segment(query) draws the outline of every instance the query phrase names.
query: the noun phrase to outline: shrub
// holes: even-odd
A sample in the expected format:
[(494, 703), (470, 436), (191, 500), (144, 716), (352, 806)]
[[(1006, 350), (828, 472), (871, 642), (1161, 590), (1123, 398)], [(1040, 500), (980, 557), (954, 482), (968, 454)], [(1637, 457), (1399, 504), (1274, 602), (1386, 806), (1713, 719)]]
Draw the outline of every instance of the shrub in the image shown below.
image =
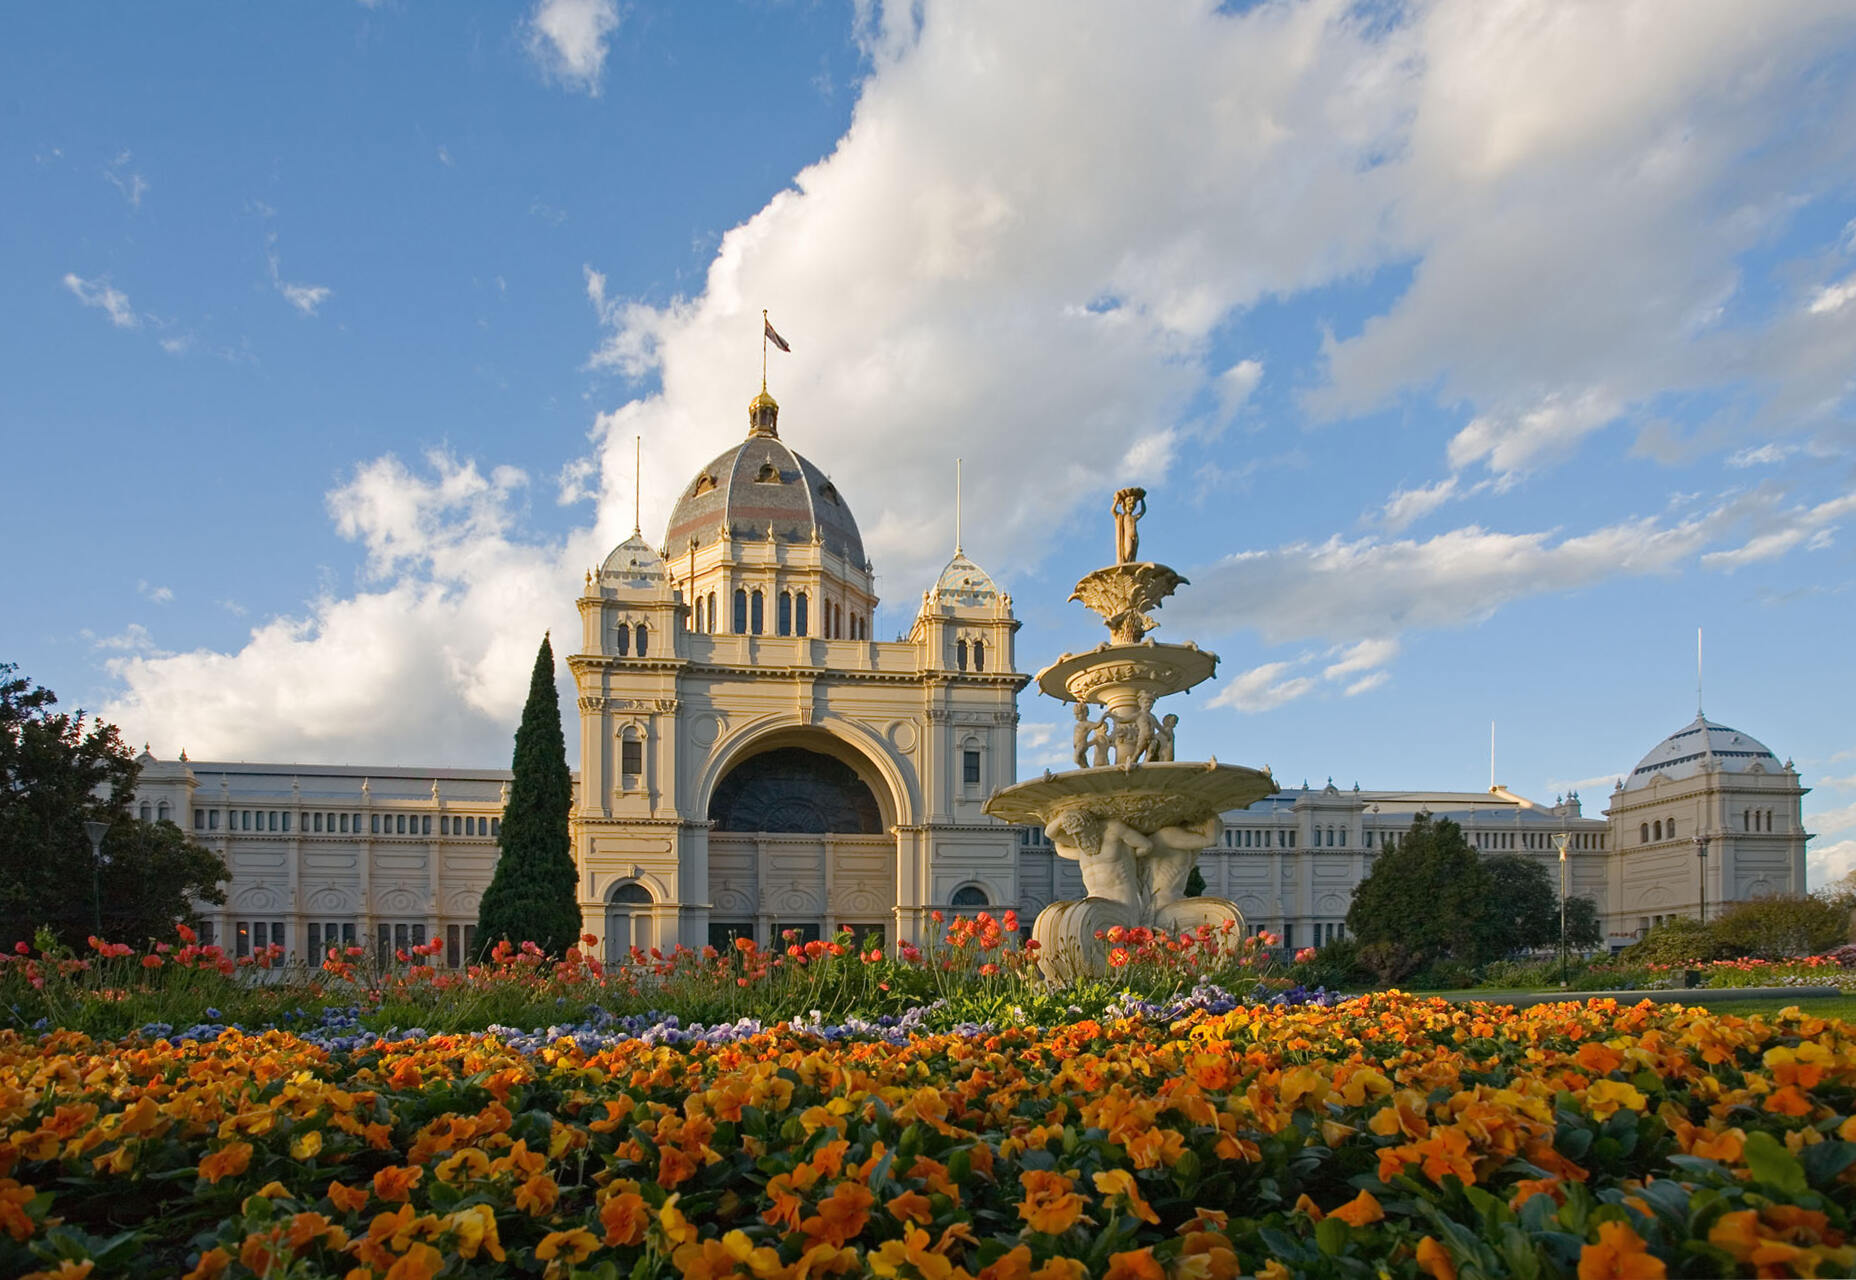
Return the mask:
[(1822, 953), (1848, 941), (1848, 912), (1821, 898), (1806, 896), (1771, 896), (1734, 904), (1707, 928), (1730, 957), (1746, 956), (1769, 960)]
[(1376, 941), (1359, 945), (1358, 961), (1382, 987), (1399, 982), (1417, 971), (1423, 962), (1423, 954), (1398, 942)]
[(1618, 957), (1621, 962), (1635, 966), (1658, 965), (1678, 965), (1729, 958), (1732, 953), (1714, 934), (1712, 927), (1686, 917), (1673, 917), (1650, 931), (1643, 939), (1624, 950)]
[(1314, 950), (1314, 955), (1295, 964), (1289, 975), (1295, 982), (1310, 989), (1345, 990), (1360, 987), (1371, 980), (1371, 973), (1362, 961), (1360, 945), (1351, 937), (1334, 939)]

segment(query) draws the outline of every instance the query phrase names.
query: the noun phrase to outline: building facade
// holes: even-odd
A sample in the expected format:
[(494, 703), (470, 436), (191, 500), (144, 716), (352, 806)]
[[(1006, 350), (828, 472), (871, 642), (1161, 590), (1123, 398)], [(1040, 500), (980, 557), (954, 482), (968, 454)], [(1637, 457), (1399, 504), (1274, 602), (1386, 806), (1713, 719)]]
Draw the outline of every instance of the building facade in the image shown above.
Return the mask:
[[(610, 959), (647, 949), (852, 930), (919, 942), (938, 911), (1016, 908), (1026, 923), (1047, 904), (1083, 895), (1077, 864), (1058, 858), (1041, 831), (1006, 827), (982, 813), (990, 793), (1017, 780), (1017, 626), (1010, 598), (959, 548), (922, 600), (906, 638), (874, 640), (875, 578), (846, 500), (820, 469), (780, 439), (777, 405), (764, 389), (749, 405), (747, 437), (703, 467), (680, 494), (659, 548), (635, 530), (583, 582), (577, 650), (568, 658), (582, 731), (570, 828), (585, 927)], [(1565, 836), (1567, 893), (1592, 899), (1615, 941), (1737, 898), (1805, 891), (1802, 788), (1795, 770), (1750, 737), (1699, 717), (1652, 749), (1614, 792), (1604, 817), (1585, 817), (1576, 793), (1545, 806), (1508, 792), (1408, 792), (1301, 786), (1226, 815), (1222, 842), (1200, 859), (1209, 893), (1237, 902), (1252, 930), (1270, 929), (1296, 948), (1341, 937), (1351, 896), (1379, 853), (1422, 811), (1458, 822), (1478, 849), (1539, 858), (1558, 881), (1558, 839)], [(228, 903), (207, 915), (213, 937), (240, 955), (271, 944), (310, 958), (336, 943), (388, 952), (442, 937), (448, 965), (473, 955), (478, 903), (494, 871), (508, 771), (163, 761), (143, 754), (137, 816), (176, 821), (227, 861)]]

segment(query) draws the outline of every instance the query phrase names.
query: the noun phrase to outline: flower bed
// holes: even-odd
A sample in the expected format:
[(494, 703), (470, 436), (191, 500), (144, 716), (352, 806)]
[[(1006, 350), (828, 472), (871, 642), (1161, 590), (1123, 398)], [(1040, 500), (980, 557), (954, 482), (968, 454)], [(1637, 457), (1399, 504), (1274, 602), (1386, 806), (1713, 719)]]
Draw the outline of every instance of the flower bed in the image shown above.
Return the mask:
[(181, 1041), (0, 1033), (0, 1272), (82, 1275), (559, 1275), (1022, 1277), (1571, 1276), (1851, 1273), (1856, 1250), (1844, 1242), (1856, 1193), (1856, 1028), (1789, 1012), (1773, 1020), (1596, 1001), (1503, 1012), (1387, 994), (1336, 1005), (1235, 1006), (1206, 992), (1174, 1005), (1047, 1029), (1012, 1027), (900, 1036), (879, 1025), (737, 1027), (728, 1037), (648, 1035), (649, 1027), (515, 1045), (499, 1033), (325, 1042), (280, 1030)]

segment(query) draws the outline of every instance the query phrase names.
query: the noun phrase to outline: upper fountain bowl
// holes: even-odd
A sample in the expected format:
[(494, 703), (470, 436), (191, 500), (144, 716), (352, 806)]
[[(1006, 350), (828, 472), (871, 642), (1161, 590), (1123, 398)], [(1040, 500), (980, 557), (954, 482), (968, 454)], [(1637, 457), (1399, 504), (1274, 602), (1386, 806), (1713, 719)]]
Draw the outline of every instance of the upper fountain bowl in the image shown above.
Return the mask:
[(1137, 644), (1105, 644), (1084, 654), (1066, 655), (1036, 674), (1039, 689), (1063, 701), (1099, 703), (1114, 709), (1133, 704), (1141, 692), (1156, 699), (1194, 687), (1214, 675), (1219, 657), (1192, 644), (1159, 644), (1150, 640)]

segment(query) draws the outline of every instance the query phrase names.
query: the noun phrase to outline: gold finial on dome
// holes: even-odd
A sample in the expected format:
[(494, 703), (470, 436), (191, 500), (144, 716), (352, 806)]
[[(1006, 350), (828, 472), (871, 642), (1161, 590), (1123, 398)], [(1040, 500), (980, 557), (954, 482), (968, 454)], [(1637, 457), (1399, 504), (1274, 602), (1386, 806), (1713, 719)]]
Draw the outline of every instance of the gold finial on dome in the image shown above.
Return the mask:
[(748, 410), (751, 436), (777, 437), (778, 404), (768, 392), (764, 382), (761, 391), (750, 403)]

